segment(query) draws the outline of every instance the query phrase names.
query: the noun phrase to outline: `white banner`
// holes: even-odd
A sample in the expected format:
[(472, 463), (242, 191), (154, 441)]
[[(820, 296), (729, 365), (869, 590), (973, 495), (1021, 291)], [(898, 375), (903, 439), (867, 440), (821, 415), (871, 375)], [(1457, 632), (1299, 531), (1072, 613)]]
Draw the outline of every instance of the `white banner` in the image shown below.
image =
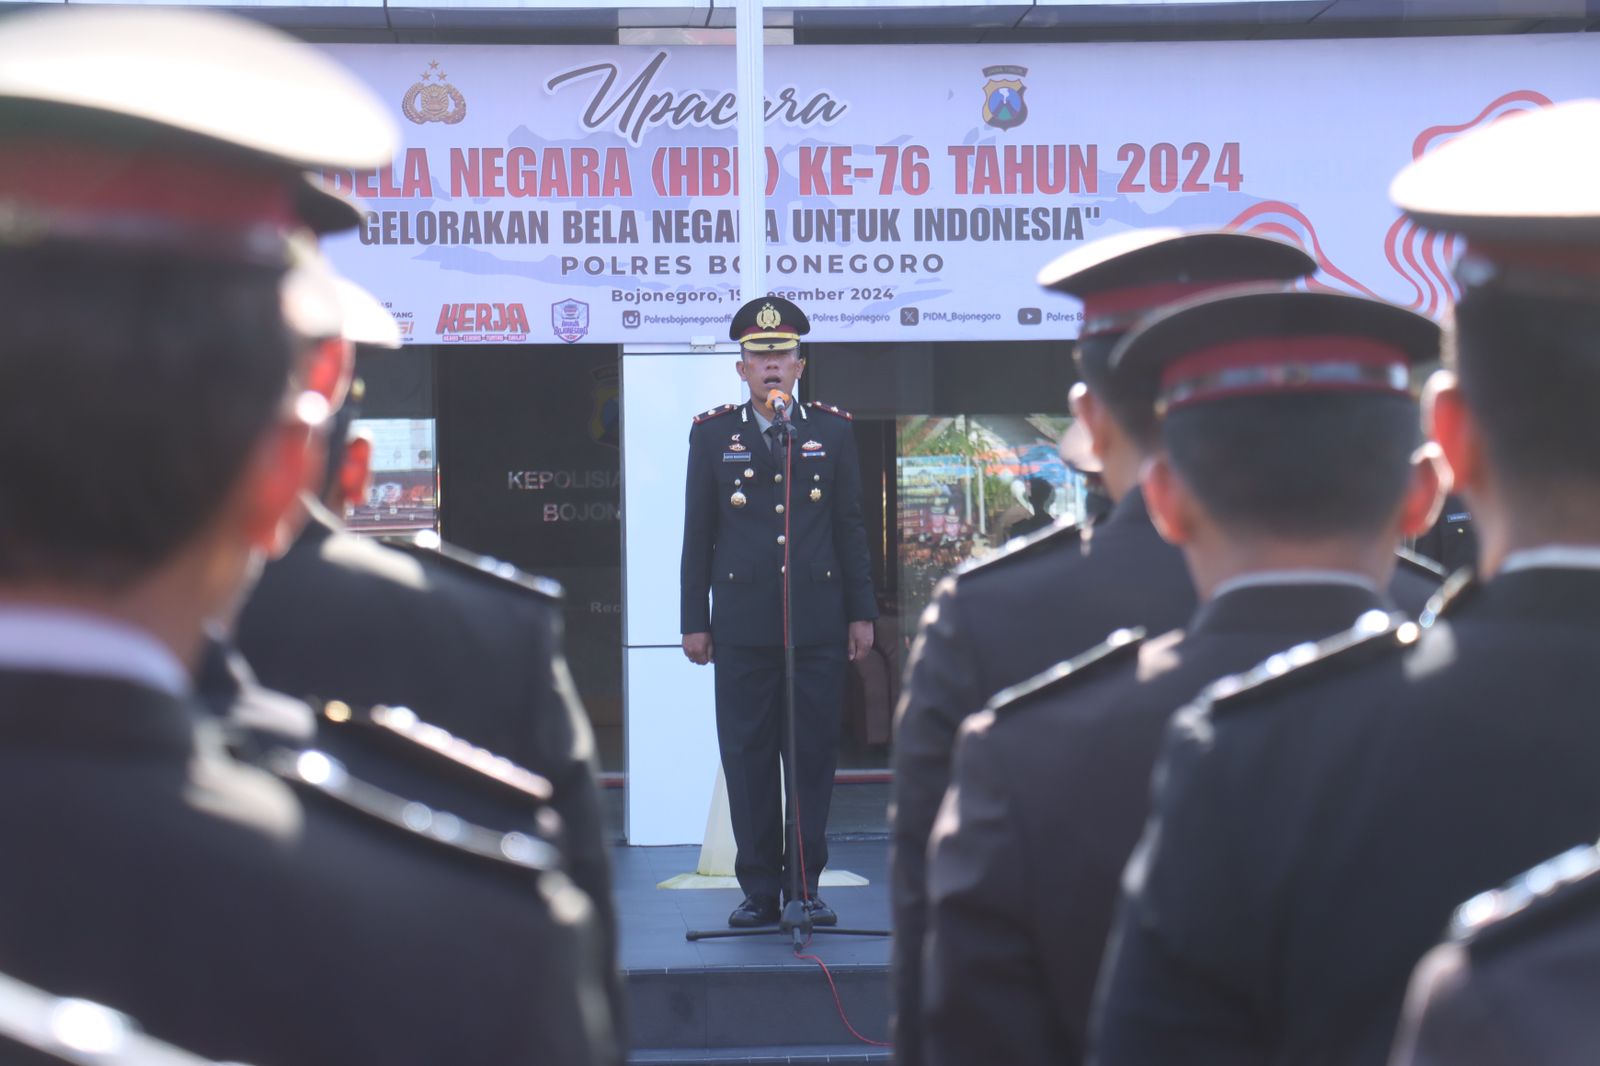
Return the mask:
[[(772, 47), (766, 55), (768, 285), (809, 311), (815, 341), (1068, 338), (1077, 334), (1077, 304), (1040, 291), (1032, 280), (1040, 265), (1082, 241), (1145, 225), (1226, 226), (1289, 237), (1307, 246), (1323, 267), (1315, 284), (1388, 298), (1436, 315), (1448, 306), (1450, 242), (1414, 232), (1386, 202), (1392, 174), (1420, 152), (1509, 112), (1600, 92), (1600, 37), (1534, 34), (1516, 37), (1067, 45)], [(407, 145), (390, 171), (326, 175), (370, 207), (360, 234), (329, 242), (335, 264), (390, 305), (410, 343), (681, 342), (696, 336), (723, 338), (740, 293), (733, 50), (720, 47), (361, 46), (327, 48), (394, 105)]]

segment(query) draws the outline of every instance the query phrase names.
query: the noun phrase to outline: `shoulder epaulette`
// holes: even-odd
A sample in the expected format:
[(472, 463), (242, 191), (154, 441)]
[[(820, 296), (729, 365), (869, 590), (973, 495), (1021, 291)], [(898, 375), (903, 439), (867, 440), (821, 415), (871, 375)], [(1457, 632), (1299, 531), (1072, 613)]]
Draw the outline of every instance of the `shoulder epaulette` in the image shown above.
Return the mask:
[(1398, 647), (1414, 644), (1421, 632), (1420, 626), (1398, 614), (1373, 610), (1361, 616), (1349, 630), (1320, 641), (1299, 644), (1271, 656), (1250, 670), (1219, 679), (1206, 688), (1201, 695), (1217, 710), (1243, 704), (1254, 697), (1322, 676), (1335, 669), (1356, 665)]
[(738, 405), (729, 403), (718, 406), (696, 415), (693, 419), (693, 424), (698, 424), (731, 412), (738, 409)]
[(1030, 698), (1046, 692), (1052, 692), (1090, 676), (1098, 676), (1108, 666), (1136, 654), (1145, 637), (1145, 629), (1141, 627), (1116, 630), (1098, 645), (999, 692), (989, 700), (986, 707), (998, 716), (1008, 714), (1027, 705)]
[(421, 719), (409, 708), (379, 705), (369, 708), (354, 708), (343, 701), (326, 701), (316, 707), (319, 720), (335, 727), (363, 727), (435, 762), (496, 784), (541, 804), (550, 802), (554, 789), (549, 781), (505, 758), (473, 744)]
[(1515, 942), (1518, 937), (1543, 927), (1543, 920), (1552, 917), (1581, 902), (1591, 904), (1600, 898), (1600, 850), (1592, 845), (1582, 845), (1570, 849), (1524, 873), (1502, 887), (1481, 893), (1457, 908), (1450, 926), (1450, 939), (1474, 945), (1474, 949), (1492, 949)]
[(564, 598), (564, 591), (560, 583), (551, 579), (526, 573), (512, 564), (488, 556), (476, 554), (447, 543), (430, 530), (411, 535), (380, 538), (384, 544), (420, 558), (447, 564), (454, 571), (467, 573), (485, 580), (503, 582), (545, 598), (559, 601)]
[(817, 401), (809, 401), (806, 406), (813, 409), (827, 412), (842, 418), (848, 421), (853, 421), (853, 416), (848, 412), (835, 406)]
[(977, 559), (970, 559), (959, 566), (954, 572), (961, 578), (980, 572), (988, 572), (1004, 565), (1051, 551), (1078, 546), (1082, 542), (1084, 527), (1072, 520), (1062, 519), (1048, 527), (1008, 541), (996, 551)]
[(347, 810), (417, 838), (468, 855), (525, 870), (545, 872), (560, 868), (559, 853), (553, 844), (530, 834), (490, 829), (392, 793), (353, 776), (339, 760), (315, 748), (297, 750), (278, 748), (266, 754), (263, 763), (267, 770), (296, 787), (322, 795)]
[(1464, 567), (1448, 577), (1440, 589), (1430, 599), (1419, 616), (1419, 624), (1427, 628), (1437, 623), (1440, 619), (1457, 610), (1471, 598), (1480, 585), (1472, 568)]
[(1398, 565), (1422, 575), (1442, 582), (1449, 576), (1449, 572), (1435, 560), (1404, 547), (1398, 547), (1395, 552)]

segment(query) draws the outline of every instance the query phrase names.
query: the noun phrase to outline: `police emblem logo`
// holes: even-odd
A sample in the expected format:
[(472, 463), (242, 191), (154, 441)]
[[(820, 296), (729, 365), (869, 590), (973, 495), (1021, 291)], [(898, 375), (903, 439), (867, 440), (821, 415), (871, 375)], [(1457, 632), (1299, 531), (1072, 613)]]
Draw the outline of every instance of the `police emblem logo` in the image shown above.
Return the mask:
[(466, 116), (467, 104), (463, 94), (446, 80), (448, 75), (439, 70), (439, 61), (430, 61), (429, 67), (407, 91), (402, 99), (402, 113), (410, 121), (419, 125), (431, 122), (459, 124)]
[(773, 330), (782, 324), (781, 313), (770, 303), (766, 303), (756, 314), (756, 323), (762, 330)]
[(553, 331), (557, 337), (567, 343), (574, 343), (586, 336), (589, 330), (589, 305), (582, 301), (567, 299), (552, 304), (551, 310)]
[(1019, 126), (1027, 119), (1028, 109), (1024, 96), (1026, 88), (1022, 80), (1028, 73), (1027, 68), (1013, 65), (999, 65), (983, 68), (983, 74), (989, 79), (983, 88), (983, 119), (986, 124), (997, 129), (1006, 130)]

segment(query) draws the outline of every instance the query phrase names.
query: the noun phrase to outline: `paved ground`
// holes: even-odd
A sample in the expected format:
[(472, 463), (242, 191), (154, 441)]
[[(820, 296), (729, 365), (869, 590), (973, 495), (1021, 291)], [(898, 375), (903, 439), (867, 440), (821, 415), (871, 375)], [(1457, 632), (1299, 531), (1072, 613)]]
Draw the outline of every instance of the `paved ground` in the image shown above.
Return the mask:
[[(624, 970), (667, 970), (712, 967), (814, 967), (814, 963), (794, 959), (788, 939), (775, 932), (757, 938), (688, 942), (683, 934), (690, 929), (725, 929), (727, 915), (743, 898), (736, 889), (661, 890), (656, 885), (677, 874), (693, 871), (698, 857), (698, 847), (619, 848), (614, 849), (621, 963)], [(879, 838), (830, 841), (830, 867), (849, 870), (869, 879), (866, 887), (828, 888), (823, 897), (840, 915), (841, 925), (860, 928), (888, 929), (887, 840)], [(829, 964), (887, 966), (890, 945), (887, 937), (833, 937), (818, 935), (811, 948)]]

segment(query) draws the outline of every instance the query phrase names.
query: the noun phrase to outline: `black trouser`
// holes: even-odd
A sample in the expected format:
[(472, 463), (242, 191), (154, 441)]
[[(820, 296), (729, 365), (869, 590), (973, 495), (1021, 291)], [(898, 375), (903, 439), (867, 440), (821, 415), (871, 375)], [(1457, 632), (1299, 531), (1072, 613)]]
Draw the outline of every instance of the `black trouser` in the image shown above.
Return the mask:
[[(715, 645), (715, 690), (719, 747), (729, 795), (731, 819), (737, 850), (735, 873), (746, 895), (777, 896), (789, 886), (785, 865), (786, 827), (780, 790), (779, 766), (784, 742), (784, 648)], [(821, 871), (827, 862), (826, 827), (836, 764), (844, 689), (845, 645), (841, 642), (795, 648), (796, 745), (799, 770), (784, 777), (796, 783), (802, 855), (793, 858), (802, 866), (808, 896), (816, 894)]]

